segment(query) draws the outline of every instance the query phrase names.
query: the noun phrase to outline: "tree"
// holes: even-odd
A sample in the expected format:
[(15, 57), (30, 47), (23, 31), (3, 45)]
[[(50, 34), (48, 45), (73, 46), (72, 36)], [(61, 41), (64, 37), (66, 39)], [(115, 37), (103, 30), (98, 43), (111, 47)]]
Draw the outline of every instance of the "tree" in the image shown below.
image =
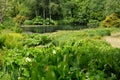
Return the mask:
[(108, 15), (113, 14), (111, 13), (116, 13), (120, 15), (120, 0), (106, 0), (105, 3), (105, 14)]
[(5, 15), (6, 10), (6, 6), (7, 2), (6, 0), (1, 0), (0, 3), (0, 24), (2, 22)]

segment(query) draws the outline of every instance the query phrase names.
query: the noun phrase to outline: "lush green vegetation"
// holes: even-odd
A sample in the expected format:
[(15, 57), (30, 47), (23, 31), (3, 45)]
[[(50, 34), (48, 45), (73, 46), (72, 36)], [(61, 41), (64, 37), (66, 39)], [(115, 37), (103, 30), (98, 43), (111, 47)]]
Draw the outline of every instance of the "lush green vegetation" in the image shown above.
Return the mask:
[[(0, 0), (0, 80), (120, 80), (120, 48), (115, 48), (105, 41), (103, 37), (106, 36), (110, 36), (112, 32), (120, 32), (120, 0), (64, 0)], [(29, 33), (22, 32), (22, 29), (20, 28), (22, 25), (33, 26), (37, 26), (41, 25), (39, 32), (50, 31), (50, 27), (51, 28), (55, 31), (60, 29), (55, 30), (50, 26), (63, 25), (74, 25), (76, 29), (78, 29), (76, 25), (82, 25), (87, 26), (88, 29), (77, 30), (66, 30), (67, 27), (60, 27), (64, 30), (51, 33), (46, 33), (42, 34), (27, 32)]]
[[(4, 18), (9, 16), (10, 17), (15, 18), (15, 22), (19, 23), (20, 24), (24, 24), (22, 23), (29, 24), (38, 24), (42, 25), (55, 24), (67, 24), (80, 25), (95, 24), (95, 23), (99, 24), (99, 22), (103, 20), (108, 16), (114, 13), (118, 15), (118, 18), (120, 18), (120, 5), (119, 7), (120, 1), (118, 0), (114, 0), (116, 1), (110, 0), (75, 0), (30, 0), (32, 1), (26, 0), (1, 0), (0, 3), (0, 22), (5, 20), (4, 19)], [(41, 18), (39, 19), (38, 20), (38, 15)], [(117, 21), (118, 23), (120, 22), (118, 21)], [(28, 21), (25, 21), (26, 20)]]
[(104, 29), (89, 29), (74, 31), (61, 31), (49, 34), (50, 33), (44, 34), (26, 34), (22, 33), (22, 34), (9, 31), (10, 32), (1, 31), (0, 35), (0, 45), (1, 49), (0, 54), (0, 79), (3, 80), (52, 80), (83, 80), (87, 79), (94, 80), (92, 79), (103, 80), (107, 80), (105, 79), (114, 80), (119, 79), (120, 71), (120, 63), (119, 65), (120, 56), (119, 51), (120, 53), (120, 49), (115, 48), (111, 47), (111, 45), (107, 43), (103, 40), (102, 39), (103, 36), (107, 36), (111, 35), (111, 32), (118, 30), (116, 29), (106, 29), (102, 28)]

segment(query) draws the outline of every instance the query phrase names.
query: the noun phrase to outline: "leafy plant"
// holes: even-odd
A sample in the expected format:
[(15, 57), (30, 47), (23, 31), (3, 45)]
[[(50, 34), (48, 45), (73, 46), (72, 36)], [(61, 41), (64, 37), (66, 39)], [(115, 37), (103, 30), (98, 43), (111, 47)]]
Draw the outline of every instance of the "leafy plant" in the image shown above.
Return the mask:
[(35, 34), (27, 36), (30, 38), (26, 38), (23, 43), (23, 44), (29, 46), (29, 47), (34, 46), (45, 45), (52, 42), (52, 38), (47, 36), (35, 35), (37, 34), (33, 35)]
[(17, 33), (11, 33), (5, 34), (7, 33), (2, 33), (1, 36), (1, 48), (3, 46), (9, 49), (10, 48), (21, 48), (22, 46), (21, 39), (22, 41), (22, 35), (21, 35)]
[[(35, 80), (46, 80), (50, 79), (55, 80), (80, 80), (91, 79), (91, 80), (95, 79), (102, 80), (107, 79), (111, 80), (115, 79), (115, 80), (119, 79), (120, 71), (120, 62), (119, 64), (120, 57), (120, 53), (119, 55), (120, 49), (118, 48), (114, 48), (108, 43), (100, 39), (94, 39), (95, 36), (103, 36), (108, 35), (109, 31), (112, 31), (109, 29), (95, 29), (90, 30), (86, 29), (88, 30), (79, 31), (75, 31), (69, 32), (69, 34), (66, 32), (60, 32), (60, 34), (57, 34), (50, 36), (46, 34), (26, 34), (10, 33), (6, 34), (2, 32), (1, 33), (5, 39), (2, 43), (11, 42), (13, 43), (12, 47), (10, 43), (3, 45), (5, 47), (2, 49), (2, 54), (3, 54), (1, 59), (2, 63), (2, 68), (0, 71), (0, 79), (4, 79), (8, 78), (8, 80), (13, 79), (13, 80), (17, 79), (24, 80), (30, 80), (28, 79)], [(20, 43), (25, 44), (20, 47), (17, 46), (20, 46), (18, 43)], [(70, 36), (71, 37), (73, 38), (71, 40)], [(91, 38), (86, 38), (86, 37), (90, 37)], [(60, 35), (62, 36), (60, 39)], [(76, 35), (76, 39), (74, 35)], [(11, 40), (8, 39), (10, 38)]]
[(24, 23), (24, 25), (32, 25), (33, 23), (33, 21), (31, 20), (25, 20)]
[(119, 24), (120, 26), (120, 20), (117, 15), (117, 14), (114, 13), (106, 17), (106, 19), (102, 21), (102, 26), (105, 27), (120, 27)]
[(36, 25), (43, 25), (43, 20), (41, 16), (36, 16), (33, 20), (33, 24)]
[(14, 20), (15, 22), (21, 25), (22, 23), (23, 25), (23, 22), (28, 18), (26, 16), (18, 15), (14, 18)]

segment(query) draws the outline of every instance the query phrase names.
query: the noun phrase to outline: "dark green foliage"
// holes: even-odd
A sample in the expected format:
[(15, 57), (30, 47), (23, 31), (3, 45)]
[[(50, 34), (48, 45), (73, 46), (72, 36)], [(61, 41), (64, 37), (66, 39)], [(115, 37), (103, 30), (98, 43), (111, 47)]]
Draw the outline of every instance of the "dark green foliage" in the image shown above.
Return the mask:
[(4, 40), (5, 40), (1, 35), (0, 38), (0, 47), (1, 49), (4, 45)]
[[(31, 0), (33, 1), (26, 0), (22, 1), (18, 0), (11, 1), (5, 0), (7, 1), (1, 0), (0, 11), (1, 15), (0, 16), (3, 20), (6, 17), (4, 16), (16, 17), (16, 19), (15, 21), (20, 24), (22, 24), (24, 20), (22, 16), (26, 16), (32, 19), (35, 17), (41, 16), (44, 20), (41, 21), (41, 19), (38, 20), (38, 19), (33, 22), (35, 24), (37, 24), (42, 25), (40, 24), (48, 25), (50, 24), (49, 20), (46, 18), (49, 18), (51, 20), (62, 20), (63, 22), (63, 24), (73, 23), (75, 25), (81, 25), (79, 24), (86, 25), (91, 19), (94, 20), (101, 21), (108, 15), (115, 13), (119, 15), (120, 13), (120, 9), (119, 11), (120, 5), (119, 7), (120, 1), (118, 0), (115, 1), (111, 0), (84, 0), (86, 1), (80, 0), (61, 0)], [(74, 21), (69, 20), (71, 19), (66, 19), (69, 18), (74, 19)]]

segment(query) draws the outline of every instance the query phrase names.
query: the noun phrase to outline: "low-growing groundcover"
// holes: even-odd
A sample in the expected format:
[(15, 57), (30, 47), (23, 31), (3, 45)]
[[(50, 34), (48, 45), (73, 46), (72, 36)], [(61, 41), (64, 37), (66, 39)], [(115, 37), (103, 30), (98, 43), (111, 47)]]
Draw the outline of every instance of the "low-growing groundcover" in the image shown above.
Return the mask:
[[(54, 38), (47, 35), (31, 34), (33, 35), (20, 34), (25, 38), (21, 38), (22, 40), (22, 48), (20, 47), (7, 47), (3, 44), (0, 51), (1, 58), (0, 56), (0, 80), (87, 80), (114, 80), (119, 80), (120, 70), (120, 49), (115, 48), (111, 47), (111, 45), (100, 39), (89, 38), (85, 38), (77, 40), (74, 37), (73, 39), (67, 38), (70, 40), (62, 40), (66, 42), (59, 42), (60, 38), (59, 36), (59, 40), (55, 39)], [(96, 35), (94, 36), (99, 36), (95, 33)], [(79, 36), (82, 38), (80, 35)]]

